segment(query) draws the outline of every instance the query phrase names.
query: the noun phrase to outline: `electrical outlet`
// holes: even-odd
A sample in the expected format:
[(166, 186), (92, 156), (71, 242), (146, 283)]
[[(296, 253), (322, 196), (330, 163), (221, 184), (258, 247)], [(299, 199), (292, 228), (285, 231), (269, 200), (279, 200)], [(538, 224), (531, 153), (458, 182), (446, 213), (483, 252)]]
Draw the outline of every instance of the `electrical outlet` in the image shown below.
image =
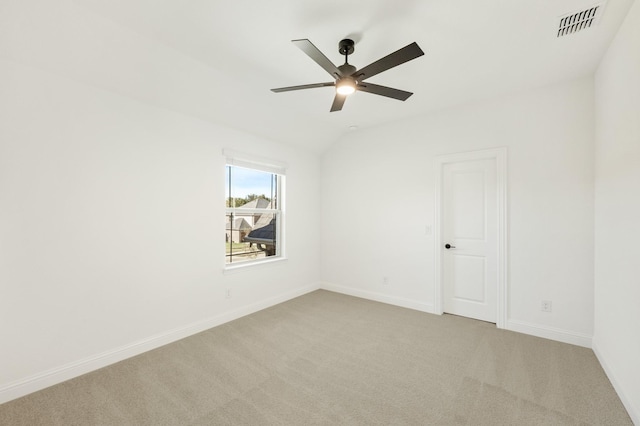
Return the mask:
[(384, 276), (382, 281), (383, 285), (389, 285), (389, 278), (386, 276)]
[(231, 290), (230, 288), (227, 288), (225, 294), (227, 299), (230, 299), (232, 297)]
[(546, 312), (552, 312), (552, 302), (547, 300), (543, 300), (541, 303), (541, 311)]

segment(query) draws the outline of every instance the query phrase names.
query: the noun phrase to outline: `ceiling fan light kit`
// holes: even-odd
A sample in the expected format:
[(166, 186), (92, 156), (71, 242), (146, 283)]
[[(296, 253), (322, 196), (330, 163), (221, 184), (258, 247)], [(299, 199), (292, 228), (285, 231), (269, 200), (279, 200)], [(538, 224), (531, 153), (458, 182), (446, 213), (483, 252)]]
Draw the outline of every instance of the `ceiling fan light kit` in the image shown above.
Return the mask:
[(276, 93), (322, 87), (335, 87), (336, 93), (330, 112), (341, 111), (347, 96), (357, 91), (362, 91), (403, 101), (410, 97), (412, 93), (384, 86), (363, 82), (368, 78), (421, 56), (425, 54), (418, 45), (414, 42), (358, 70), (352, 65), (348, 63), (348, 56), (355, 51), (355, 42), (350, 39), (344, 39), (339, 42), (339, 53), (345, 56), (345, 63), (337, 67), (316, 47), (308, 39), (293, 40), (291, 41), (334, 78), (335, 82), (319, 83), (270, 89)]
[(350, 77), (343, 77), (336, 82), (336, 91), (338, 94), (347, 96), (355, 92), (356, 88), (356, 83), (354, 79)]

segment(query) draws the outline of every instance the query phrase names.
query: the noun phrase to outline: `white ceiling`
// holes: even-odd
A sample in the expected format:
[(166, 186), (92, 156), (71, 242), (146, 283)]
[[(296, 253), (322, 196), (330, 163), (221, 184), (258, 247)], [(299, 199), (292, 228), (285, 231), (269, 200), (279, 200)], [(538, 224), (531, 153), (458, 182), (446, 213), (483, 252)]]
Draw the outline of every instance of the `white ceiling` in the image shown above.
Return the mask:
[[(240, 128), (271, 139), (300, 145), (320, 153), (354, 125), (363, 128), (422, 115), (436, 110), (528, 88), (537, 87), (592, 74), (634, 0), (609, 0), (598, 26), (564, 38), (555, 38), (559, 16), (594, 5), (592, 0), (358, 0), (223, 0), (68, 0), (64, 2), (40, 2), (39, 7), (14, 6), (12, 19), (22, 19), (22, 37), (13, 36), (13, 43), (23, 43), (19, 54), (14, 47), (13, 55), (103, 87), (171, 109)], [(344, 59), (337, 51), (339, 41), (348, 36), (357, 42), (349, 63), (362, 67), (416, 40), (426, 55), (371, 78), (370, 82), (415, 92), (405, 103), (361, 92), (350, 96), (341, 112), (328, 112), (334, 95), (332, 87), (276, 94), (268, 90), (276, 87), (330, 81), (329, 75), (289, 41), (307, 37), (337, 65)], [(34, 43), (47, 44), (45, 39), (54, 40), (38, 54), (45, 60), (25, 51)]]

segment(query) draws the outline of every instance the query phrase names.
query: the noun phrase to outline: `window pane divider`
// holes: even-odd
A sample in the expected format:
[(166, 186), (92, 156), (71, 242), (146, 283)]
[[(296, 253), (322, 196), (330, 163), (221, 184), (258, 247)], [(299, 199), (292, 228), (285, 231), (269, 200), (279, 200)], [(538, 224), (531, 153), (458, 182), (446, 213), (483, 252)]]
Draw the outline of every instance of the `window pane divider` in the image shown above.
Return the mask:
[(268, 213), (277, 214), (281, 212), (281, 210), (277, 209), (267, 209), (263, 208), (255, 209), (230, 208), (229, 208), (226, 208), (226, 213), (241, 214), (261, 214)]

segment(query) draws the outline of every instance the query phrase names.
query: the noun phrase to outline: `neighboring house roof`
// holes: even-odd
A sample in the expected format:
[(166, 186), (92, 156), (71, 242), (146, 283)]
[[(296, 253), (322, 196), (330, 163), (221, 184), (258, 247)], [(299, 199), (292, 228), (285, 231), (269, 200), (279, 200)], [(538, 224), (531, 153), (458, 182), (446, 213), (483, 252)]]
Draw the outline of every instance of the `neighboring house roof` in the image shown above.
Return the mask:
[(252, 209), (269, 208), (270, 204), (271, 203), (267, 200), (263, 198), (257, 198), (239, 207), (239, 208), (243, 208)]
[[(252, 229), (251, 225), (243, 218), (236, 218), (235, 217), (234, 222), (232, 229), (234, 230), (247, 231)], [(228, 230), (229, 221), (230, 223), (229, 217), (227, 217), (227, 228)]]
[(264, 213), (266, 214), (261, 214), (257, 221), (254, 224), (253, 229), (255, 229), (268, 225), (272, 220), (274, 216), (272, 213)]
[[(272, 243), (274, 242), (275, 219), (271, 219), (266, 225), (259, 227), (260, 221), (256, 222), (256, 227), (245, 237), (245, 241), (253, 242)], [(262, 215), (260, 219), (261, 220), (268, 215)]]

